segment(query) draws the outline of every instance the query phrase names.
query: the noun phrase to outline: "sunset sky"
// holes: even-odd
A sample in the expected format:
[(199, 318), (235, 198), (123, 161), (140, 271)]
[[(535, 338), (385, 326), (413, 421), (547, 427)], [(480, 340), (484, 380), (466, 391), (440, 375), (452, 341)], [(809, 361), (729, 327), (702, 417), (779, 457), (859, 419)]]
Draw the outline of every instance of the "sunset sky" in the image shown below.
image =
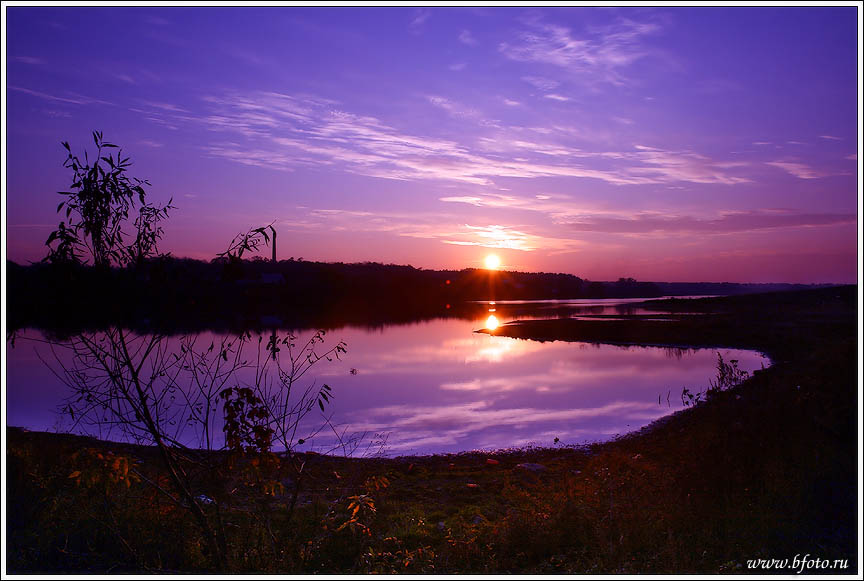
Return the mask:
[(655, 281), (856, 282), (858, 185), (858, 7), (808, 8), (295, 8), (91, 8), (6, 7), (6, 231), (7, 257), (22, 264), (45, 256), (44, 240), (61, 219), (54, 211), (70, 181), (60, 141), (69, 141), (76, 152), (92, 149), (91, 130), (100, 130), (133, 158), (131, 175), (150, 180), (150, 200), (175, 202), (162, 247), (177, 256), (211, 259), (241, 230), (276, 221), (279, 258), (353, 262), (372, 261), (438, 268), (482, 267), (485, 255), (496, 252), (507, 270), (569, 272), (595, 281), (629, 277)]

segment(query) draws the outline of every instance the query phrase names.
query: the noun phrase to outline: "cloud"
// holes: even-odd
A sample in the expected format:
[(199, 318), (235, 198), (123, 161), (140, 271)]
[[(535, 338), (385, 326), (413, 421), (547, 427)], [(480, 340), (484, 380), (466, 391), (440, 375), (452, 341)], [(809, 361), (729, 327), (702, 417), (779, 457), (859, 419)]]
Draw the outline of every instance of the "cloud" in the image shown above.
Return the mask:
[(800, 179), (816, 179), (830, 175), (826, 173), (816, 170), (802, 163), (785, 161), (776, 161), (772, 162), (765, 162), (769, 165), (782, 169), (788, 173)]
[(841, 141), (844, 139), (843, 138), (835, 136), (829, 135), (821, 135), (819, 136), (821, 139), (830, 140)]
[(544, 95), (544, 98), (561, 102), (566, 102), (570, 101), (570, 98), (557, 94), (552, 93), (554, 94), (548, 94)]
[(805, 213), (787, 210), (761, 210), (742, 212), (726, 212), (715, 218), (698, 218), (691, 216), (672, 216), (655, 213), (643, 213), (630, 216), (600, 214), (591, 216), (586, 216), (573, 220), (569, 225), (574, 231), (625, 234), (677, 233), (723, 234), (784, 228), (793, 228), (823, 226), (852, 223), (856, 221), (856, 214), (833, 214)]
[(514, 107), (519, 106), (523, 103), (507, 98), (502, 98), (502, 103), (510, 107)]
[(146, 101), (142, 101), (143, 104), (147, 106), (166, 111), (182, 113), (188, 113), (188, 110), (176, 105), (169, 103)]
[(535, 88), (542, 91), (550, 91), (556, 88), (561, 84), (558, 81), (542, 77), (528, 76), (523, 76), (521, 79)]
[(328, 209), (298, 209), (297, 217), (289, 223), (279, 224), (288, 228), (301, 230), (325, 228), (330, 231), (381, 232), (403, 237), (436, 240), (444, 244), (515, 250), (530, 252), (541, 249), (556, 253), (573, 251), (584, 247), (581, 241), (551, 236), (544, 232), (532, 232), (532, 226), (503, 224), (478, 225), (466, 224), (463, 216), (457, 213), (391, 213), (332, 208)]
[(585, 210), (576, 205), (566, 197), (555, 199), (548, 195), (539, 195), (529, 198), (504, 194), (492, 193), (486, 193), (475, 195), (449, 196), (438, 198), (441, 202), (467, 204), (472, 206), (535, 212), (546, 214), (552, 217), (554, 221), (566, 221), (567, 217), (584, 214)]
[(462, 31), (459, 35), (459, 41), (467, 45), (471, 46), (475, 46), (479, 43), (468, 29)]
[(488, 248), (508, 249), (526, 251), (532, 251), (538, 248), (538, 237), (507, 227), (499, 225), (479, 226), (464, 225), (467, 230), (464, 237), (457, 239), (444, 239), (444, 243), (448, 244), (472, 246), (480, 246)]
[(46, 64), (44, 60), (36, 57), (24, 56), (14, 56), (10, 59), (15, 61), (30, 65), (38, 66)]
[(527, 22), (527, 29), (517, 34), (518, 40), (511, 43), (506, 42), (499, 45), (499, 52), (513, 61), (554, 65), (589, 80), (623, 86), (626, 82), (622, 70), (648, 55), (649, 51), (642, 44), (643, 38), (660, 30), (657, 24), (621, 19), (612, 25), (592, 31), (594, 35), (576, 38), (569, 28), (556, 24), (550, 24), (538, 19)]
[(421, 33), (425, 23), (431, 17), (431, 11), (424, 9), (417, 9), (409, 25), (409, 30), (414, 34), (419, 34)]
[(677, 215), (666, 212), (608, 212), (579, 204), (564, 196), (536, 195), (530, 198), (496, 193), (485, 193), (474, 195), (448, 196), (439, 198), (441, 202), (465, 204), (478, 207), (535, 212), (550, 216), (552, 224), (567, 226), (569, 232), (591, 232), (615, 234), (653, 234), (657, 233), (690, 234), (720, 234), (786, 228), (829, 226), (856, 222), (856, 214), (811, 213), (784, 209), (768, 209), (749, 211), (723, 211), (712, 217), (697, 217), (686, 215)]
[(296, 157), (267, 150), (253, 149), (234, 143), (208, 145), (203, 148), (206, 153), (213, 157), (224, 158), (244, 165), (284, 171), (294, 171), (293, 167), (303, 160)]
[(467, 63), (462, 62), (460, 63), (454, 63), (448, 66), (448, 69), (452, 71), (460, 71), (464, 70), (467, 66)]
[(67, 96), (59, 96), (37, 91), (22, 87), (14, 86), (7, 86), (7, 88), (16, 91), (50, 101), (79, 105), (98, 105), (113, 106), (113, 103), (98, 99), (76, 94), (70, 94)]
[(567, 145), (575, 138), (584, 138), (582, 129), (562, 126), (528, 128), (501, 126), (500, 122), (487, 119), (482, 112), (439, 95), (426, 96), (426, 102), (460, 121), (473, 121), (473, 132), (464, 123), (454, 139), (405, 132), (377, 118), (341, 109), (341, 103), (309, 95), (290, 95), (276, 92), (232, 93), (204, 97), (206, 110), (199, 116), (188, 115), (182, 107), (168, 103), (147, 102), (154, 110), (138, 110), (145, 118), (173, 129), (182, 123), (195, 123), (228, 137), (202, 146), (208, 154), (248, 165), (286, 170), (302, 166), (320, 166), (377, 178), (397, 180), (429, 180), (489, 186), (506, 179), (561, 178), (595, 179), (614, 185), (669, 184), (684, 182), (707, 184), (736, 184), (750, 181), (739, 173), (746, 163), (716, 160), (692, 151), (671, 151), (639, 145), (630, 150), (589, 152)]
[(143, 18), (144, 22), (153, 26), (164, 27), (173, 25), (173, 22), (163, 17), (154, 15), (148, 15)]
[(729, 162), (720, 162), (691, 151), (670, 151), (646, 146), (636, 145), (637, 152), (627, 156), (650, 165), (640, 167), (630, 168), (630, 174), (656, 176), (663, 182), (686, 182), (708, 184), (713, 183), (731, 185), (751, 182), (748, 178), (732, 175), (728, 170), (750, 165), (746, 162), (735, 161)]
[(480, 112), (474, 108), (468, 107), (452, 101), (446, 98), (438, 96), (430, 96), (426, 98), (432, 105), (445, 111), (451, 116), (458, 119), (482, 120), (482, 116)]

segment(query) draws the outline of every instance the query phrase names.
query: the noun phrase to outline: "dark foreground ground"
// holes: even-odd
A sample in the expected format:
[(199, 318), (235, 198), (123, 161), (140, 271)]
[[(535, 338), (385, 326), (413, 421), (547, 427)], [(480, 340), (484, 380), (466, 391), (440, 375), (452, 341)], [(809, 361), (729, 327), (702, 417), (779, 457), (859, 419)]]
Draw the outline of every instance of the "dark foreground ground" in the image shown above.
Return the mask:
[[(673, 302), (662, 309), (708, 315), (683, 315), (676, 321), (541, 321), (500, 327), (495, 333), (540, 339), (754, 348), (767, 353), (775, 363), (738, 386), (709, 396), (707, 400), (635, 434), (584, 449), (561, 448), (392, 459), (352, 459), (307, 455), (297, 498), (286, 460), (271, 456), (213, 457), (218, 469), (195, 483), (224, 538), (228, 556), (221, 572), (320, 573), (845, 573), (857, 573), (857, 464), (856, 287)], [(152, 572), (171, 573), (212, 571), (214, 562), (186, 508), (169, 503), (159, 487), (169, 487), (156, 450), (65, 435), (28, 432), (10, 427), (6, 433), (7, 572)]]

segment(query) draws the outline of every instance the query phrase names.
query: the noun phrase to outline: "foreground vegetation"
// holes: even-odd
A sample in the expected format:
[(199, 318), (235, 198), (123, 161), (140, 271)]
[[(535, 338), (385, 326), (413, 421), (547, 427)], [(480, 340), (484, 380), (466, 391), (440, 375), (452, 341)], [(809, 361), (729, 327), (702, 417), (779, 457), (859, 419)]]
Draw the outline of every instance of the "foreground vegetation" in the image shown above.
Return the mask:
[[(792, 559), (797, 555), (830, 560), (830, 568), (818, 572), (855, 573), (857, 504), (855, 287), (672, 303), (663, 308), (713, 313), (664, 323), (634, 320), (621, 327), (594, 321), (533, 322), (500, 328), (503, 334), (598, 341), (717, 345), (756, 348), (770, 355), (775, 364), (736, 387), (713, 393), (703, 402), (636, 434), (585, 448), (540, 449), (392, 459), (353, 459), (299, 453), (294, 460), (304, 463), (304, 483), (298, 487), (284, 457), (268, 453), (212, 452), (216, 472), (196, 475), (191, 464), (185, 467), (201, 494), (199, 501), (219, 524), (227, 552), (221, 572), (314, 573), (792, 573), (790, 565), (749, 569), (753, 559)], [(215, 570), (208, 546), (185, 509), (164, 493), (168, 482), (155, 448), (103, 442), (76, 436), (28, 432), (10, 427), (7, 431), (7, 568), (9, 572), (198, 572)]]

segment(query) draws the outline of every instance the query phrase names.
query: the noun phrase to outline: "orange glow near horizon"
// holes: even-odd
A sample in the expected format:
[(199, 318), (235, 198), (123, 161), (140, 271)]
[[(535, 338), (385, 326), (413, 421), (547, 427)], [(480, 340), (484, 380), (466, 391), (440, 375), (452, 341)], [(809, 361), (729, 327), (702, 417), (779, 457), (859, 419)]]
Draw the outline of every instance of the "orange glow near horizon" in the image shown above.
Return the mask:
[(489, 270), (498, 270), (501, 265), (501, 260), (498, 256), (494, 254), (490, 254), (485, 257), (484, 262), (485, 268)]

